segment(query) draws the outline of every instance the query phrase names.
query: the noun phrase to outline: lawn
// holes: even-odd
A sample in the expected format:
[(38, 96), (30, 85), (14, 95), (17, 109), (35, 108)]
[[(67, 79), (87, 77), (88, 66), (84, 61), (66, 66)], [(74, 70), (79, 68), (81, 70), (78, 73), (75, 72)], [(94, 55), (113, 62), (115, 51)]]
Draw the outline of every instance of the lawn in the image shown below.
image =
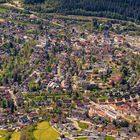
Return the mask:
[(33, 132), (34, 136), (37, 140), (56, 140), (59, 136), (58, 132), (50, 126), (48, 122), (44, 121), (40, 123), (37, 125), (37, 130), (36, 130)]
[(12, 136), (11, 134), (11, 139), (9, 140), (20, 140), (20, 134), (22, 133), (18, 132), (13, 132)]
[(4, 8), (1, 8), (0, 6), (0, 12), (3, 12), (1, 13), (6, 12), (8, 11), (8, 10)]
[(88, 129), (89, 125), (86, 123), (85, 123), (78, 121), (78, 124), (81, 129)]
[(111, 136), (107, 136), (106, 135), (105, 140), (115, 140), (115, 138)]
[(106, 96), (102, 96), (98, 98), (101, 99), (107, 100), (109, 98)]
[(86, 137), (80, 137), (78, 138), (74, 139), (76, 140), (88, 140), (88, 138)]
[(0, 130), (0, 140), (5, 140), (7, 135), (7, 131), (3, 130)]

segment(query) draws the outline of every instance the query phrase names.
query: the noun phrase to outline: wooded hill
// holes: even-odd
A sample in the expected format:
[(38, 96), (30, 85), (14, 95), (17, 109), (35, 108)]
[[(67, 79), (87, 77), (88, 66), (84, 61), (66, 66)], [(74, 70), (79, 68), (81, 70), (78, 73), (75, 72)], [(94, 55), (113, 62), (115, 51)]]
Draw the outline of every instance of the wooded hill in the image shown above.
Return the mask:
[(67, 13), (74, 14), (94, 15), (101, 16), (105, 16), (114, 18), (127, 19), (127, 17), (131, 18), (138, 19), (140, 20), (140, 0), (62, 0), (61, 7), (60, 7), (62, 12), (63, 10)]
[[(21, 0), (26, 4), (28, 4), (25, 7), (36, 11), (44, 13), (47, 12), (58, 12), (64, 14), (84, 15), (91, 16), (107, 17), (119, 19), (130, 20), (139, 20), (140, 22), (140, 0)], [(4, 1), (5, 0), (0, 0), (0, 1)]]

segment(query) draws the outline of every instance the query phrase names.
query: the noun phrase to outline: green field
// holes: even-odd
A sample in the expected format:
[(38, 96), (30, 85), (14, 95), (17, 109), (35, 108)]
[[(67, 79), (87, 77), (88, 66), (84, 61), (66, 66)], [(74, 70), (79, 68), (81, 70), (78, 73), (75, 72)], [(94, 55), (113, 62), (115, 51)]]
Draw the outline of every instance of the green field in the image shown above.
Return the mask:
[[(34, 132), (33, 130), (33, 134), (36, 139), (37, 140), (55, 140), (59, 137), (59, 133), (55, 129), (51, 127), (49, 123), (45, 121), (42, 121), (44, 122), (38, 123), (38, 124), (35, 130)], [(7, 138), (10, 134), (11, 136), (10, 140), (20, 140), (21, 132), (13, 132), (12, 134), (7, 132), (7, 131), (4, 130), (0, 130), (0, 140), (7, 140)]]
[(8, 10), (4, 8), (1, 8), (0, 6), (0, 12), (7, 12)]
[(111, 136), (107, 136), (106, 135), (105, 140), (115, 140), (115, 138)]
[(88, 140), (88, 138), (86, 137), (80, 137), (78, 138), (74, 139), (76, 140)]
[(81, 129), (88, 129), (89, 125), (86, 123), (85, 123), (78, 121), (78, 124)]
[(11, 134), (11, 139), (9, 140), (20, 140), (20, 134), (22, 133), (18, 132), (13, 132), (12, 136)]
[(5, 140), (7, 135), (7, 131), (3, 130), (0, 130), (0, 140)]
[(20, 132), (14, 132), (13, 131), (12, 136), (11, 133), (8, 133), (8, 132), (4, 130), (0, 130), (0, 140), (7, 140), (8, 136), (10, 136), (11, 135), (11, 139), (9, 140), (20, 140)]
[(50, 126), (48, 122), (45, 121), (40, 123), (37, 125), (37, 130), (36, 130), (33, 132), (34, 136), (37, 140), (56, 140), (59, 136), (58, 132)]

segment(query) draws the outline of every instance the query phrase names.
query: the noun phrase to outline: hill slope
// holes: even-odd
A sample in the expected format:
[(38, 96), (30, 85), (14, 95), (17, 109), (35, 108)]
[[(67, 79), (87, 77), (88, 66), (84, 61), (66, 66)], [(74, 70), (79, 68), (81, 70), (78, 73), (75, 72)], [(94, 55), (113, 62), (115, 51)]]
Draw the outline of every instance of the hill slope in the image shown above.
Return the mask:
[[(64, 14), (69, 14), (84, 15), (102, 16), (110, 17), (112, 18), (125, 19), (125, 20), (129, 19), (133, 19), (140, 20), (140, 0), (25, 0), (23, 1), (27, 4), (30, 4), (39, 3), (36, 6), (30, 5), (30, 9), (31, 7), (35, 10), (37, 10), (43, 12), (60, 12)], [(44, 3), (43, 4), (39, 4), (40, 3)]]

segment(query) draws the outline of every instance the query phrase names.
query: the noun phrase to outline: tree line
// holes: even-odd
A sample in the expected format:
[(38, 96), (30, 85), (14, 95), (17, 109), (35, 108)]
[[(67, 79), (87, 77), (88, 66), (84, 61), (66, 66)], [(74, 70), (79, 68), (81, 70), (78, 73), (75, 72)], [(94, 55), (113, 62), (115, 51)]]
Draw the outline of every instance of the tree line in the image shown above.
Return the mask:
[[(45, 12), (49, 12), (47, 11), (53, 12), (57, 12), (65, 14), (85, 15), (94, 16), (107, 17), (121, 19), (128, 20), (140, 20), (140, 1), (138, 0), (98, 0), (24, 0), (24, 3), (27, 4), (33, 4), (32, 6), (30, 5), (32, 8), (38, 11)], [(51, 2), (51, 6), (50, 4)], [(49, 4), (49, 8), (48, 6)], [(39, 4), (36, 4), (37, 3)]]

